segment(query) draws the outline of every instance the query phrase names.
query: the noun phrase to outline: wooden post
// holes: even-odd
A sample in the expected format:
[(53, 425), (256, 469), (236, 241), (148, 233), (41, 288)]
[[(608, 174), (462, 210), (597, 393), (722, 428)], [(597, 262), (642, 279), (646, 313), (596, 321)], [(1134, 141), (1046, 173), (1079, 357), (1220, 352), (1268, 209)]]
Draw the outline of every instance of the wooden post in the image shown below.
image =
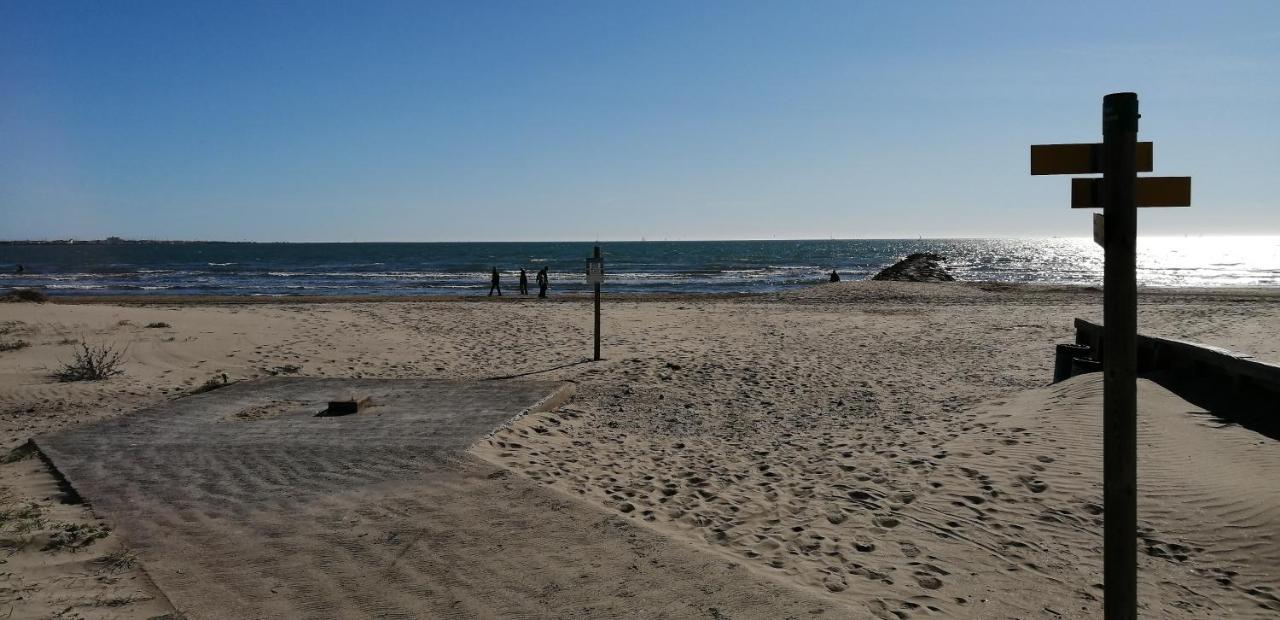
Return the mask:
[[(594, 284), (594, 360), (597, 361), (601, 360), (601, 283), (597, 280)], [(602, 260), (600, 248), (597, 244), (594, 248), (593, 257), (598, 264)]]
[(1089, 347), (1085, 345), (1073, 344), (1058, 344), (1055, 348), (1055, 361), (1053, 379), (1053, 383), (1058, 383), (1074, 376), (1072, 372), (1074, 358), (1084, 358), (1090, 356), (1092, 353)]
[[(1031, 175), (1103, 173), (1103, 179), (1072, 179), (1072, 208), (1103, 208), (1104, 215), (1094, 221), (1094, 238), (1104, 246), (1104, 324), (1101, 339), (1081, 332), (1081, 321), (1077, 318), (1077, 342), (1090, 345), (1104, 372), (1104, 520), (1104, 544), (1105, 618), (1112, 620), (1136, 618), (1137, 600), (1136, 580), (1137, 548), (1136, 482), (1137, 465), (1136, 373), (1137, 367), (1136, 208), (1191, 206), (1191, 177), (1136, 177), (1136, 172), (1152, 170), (1152, 148), (1150, 143), (1138, 143), (1138, 99), (1135, 93), (1113, 93), (1103, 98), (1103, 144), (1032, 145)], [(1072, 374), (1087, 370), (1093, 361), (1072, 359)]]
[(1136, 396), (1136, 339), (1137, 317), (1136, 279), (1136, 139), (1138, 128), (1138, 100), (1135, 93), (1112, 93), (1103, 98), (1103, 179), (1105, 230), (1103, 373), (1104, 372), (1104, 608), (1107, 620), (1136, 619), (1137, 594), (1136, 589), (1136, 471), (1137, 449)]

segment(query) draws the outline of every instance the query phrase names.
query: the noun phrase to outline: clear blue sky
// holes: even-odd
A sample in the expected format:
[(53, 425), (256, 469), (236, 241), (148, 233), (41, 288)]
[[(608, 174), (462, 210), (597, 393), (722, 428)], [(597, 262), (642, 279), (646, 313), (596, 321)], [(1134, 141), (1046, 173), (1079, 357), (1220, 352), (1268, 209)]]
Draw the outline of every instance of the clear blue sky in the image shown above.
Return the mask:
[(1142, 101), (1141, 137), (1155, 142), (1156, 174), (1194, 176), (1194, 209), (1144, 210), (1140, 229), (1146, 234), (1280, 233), (1280, 2), (850, 2), (250, 2), (68, 2), (0, 0), (0, 238), (102, 237), (250, 240), (535, 240), (1088, 235), (1089, 215), (1069, 209), (1067, 178), (1028, 176), (1028, 144), (1100, 140), (1100, 99), (1108, 92), (1134, 90)]

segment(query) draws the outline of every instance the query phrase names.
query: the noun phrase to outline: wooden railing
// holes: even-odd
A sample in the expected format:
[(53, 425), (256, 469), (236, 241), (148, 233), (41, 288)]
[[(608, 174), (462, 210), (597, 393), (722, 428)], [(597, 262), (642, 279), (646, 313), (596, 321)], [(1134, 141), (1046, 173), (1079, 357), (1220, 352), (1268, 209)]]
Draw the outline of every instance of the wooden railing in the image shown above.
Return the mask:
[[(1180, 396), (1218, 415), (1235, 420), (1273, 436), (1280, 430), (1280, 364), (1256, 360), (1252, 356), (1205, 344), (1139, 334), (1137, 338), (1137, 369), (1140, 374), (1149, 376)], [(1091, 359), (1102, 361), (1105, 357), (1102, 325), (1078, 318), (1074, 321), (1077, 344), (1089, 347)]]

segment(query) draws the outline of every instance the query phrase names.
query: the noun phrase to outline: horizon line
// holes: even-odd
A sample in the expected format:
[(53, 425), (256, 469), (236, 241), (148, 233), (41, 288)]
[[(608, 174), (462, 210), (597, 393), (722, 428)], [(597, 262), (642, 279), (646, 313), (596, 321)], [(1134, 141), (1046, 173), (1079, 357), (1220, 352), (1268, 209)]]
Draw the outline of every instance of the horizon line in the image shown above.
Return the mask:
[[(682, 239), (642, 239), (552, 240), (463, 240), (443, 241), (439, 240), (421, 241), (387, 240), (309, 240), (305, 241), (287, 240), (263, 241), (255, 240), (183, 239), (125, 238), (121, 237), (93, 238), (0, 239), (0, 244), (97, 244), (106, 245), (117, 244), (162, 243), (275, 244), (399, 244), (518, 243), (684, 243), (745, 242), (848, 241), (937, 241), (960, 240), (1015, 240), (1038, 239), (1092, 239), (1087, 235), (1027, 235), (963, 236), (941, 237), (828, 237)], [(1192, 238), (1253, 237), (1259, 238), (1280, 237), (1278, 233), (1211, 233), (1187, 234), (1166, 234), (1138, 235), (1139, 238)]]

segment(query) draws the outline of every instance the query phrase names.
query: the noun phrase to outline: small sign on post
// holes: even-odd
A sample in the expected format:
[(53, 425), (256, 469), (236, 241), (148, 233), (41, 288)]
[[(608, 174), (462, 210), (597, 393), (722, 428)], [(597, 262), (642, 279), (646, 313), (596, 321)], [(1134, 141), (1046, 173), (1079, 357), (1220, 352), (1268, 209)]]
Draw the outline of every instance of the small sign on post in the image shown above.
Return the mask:
[(589, 284), (601, 284), (603, 281), (603, 263), (600, 259), (590, 258), (587, 259), (586, 282)]
[(597, 244), (594, 248), (593, 256), (587, 259), (586, 268), (586, 279), (588, 284), (592, 284), (594, 289), (594, 361), (601, 361), (601, 316), (600, 312), (601, 300), (601, 287), (604, 277), (604, 265), (600, 248)]
[(1136, 141), (1139, 117), (1136, 93), (1112, 93), (1103, 99), (1103, 142), (1099, 144), (1069, 144), (1035, 145), (1031, 146), (1031, 174), (1103, 174), (1102, 178), (1072, 179), (1071, 208), (1102, 208), (1105, 214), (1094, 214), (1093, 239), (1104, 247), (1104, 329), (1102, 357), (1104, 381), (1103, 446), (1104, 614), (1108, 620), (1129, 620), (1137, 617), (1137, 501), (1136, 340), (1137, 318), (1136, 269), (1136, 208), (1190, 206), (1190, 177), (1137, 177), (1136, 173), (1152, 171), (1152, 144)]

